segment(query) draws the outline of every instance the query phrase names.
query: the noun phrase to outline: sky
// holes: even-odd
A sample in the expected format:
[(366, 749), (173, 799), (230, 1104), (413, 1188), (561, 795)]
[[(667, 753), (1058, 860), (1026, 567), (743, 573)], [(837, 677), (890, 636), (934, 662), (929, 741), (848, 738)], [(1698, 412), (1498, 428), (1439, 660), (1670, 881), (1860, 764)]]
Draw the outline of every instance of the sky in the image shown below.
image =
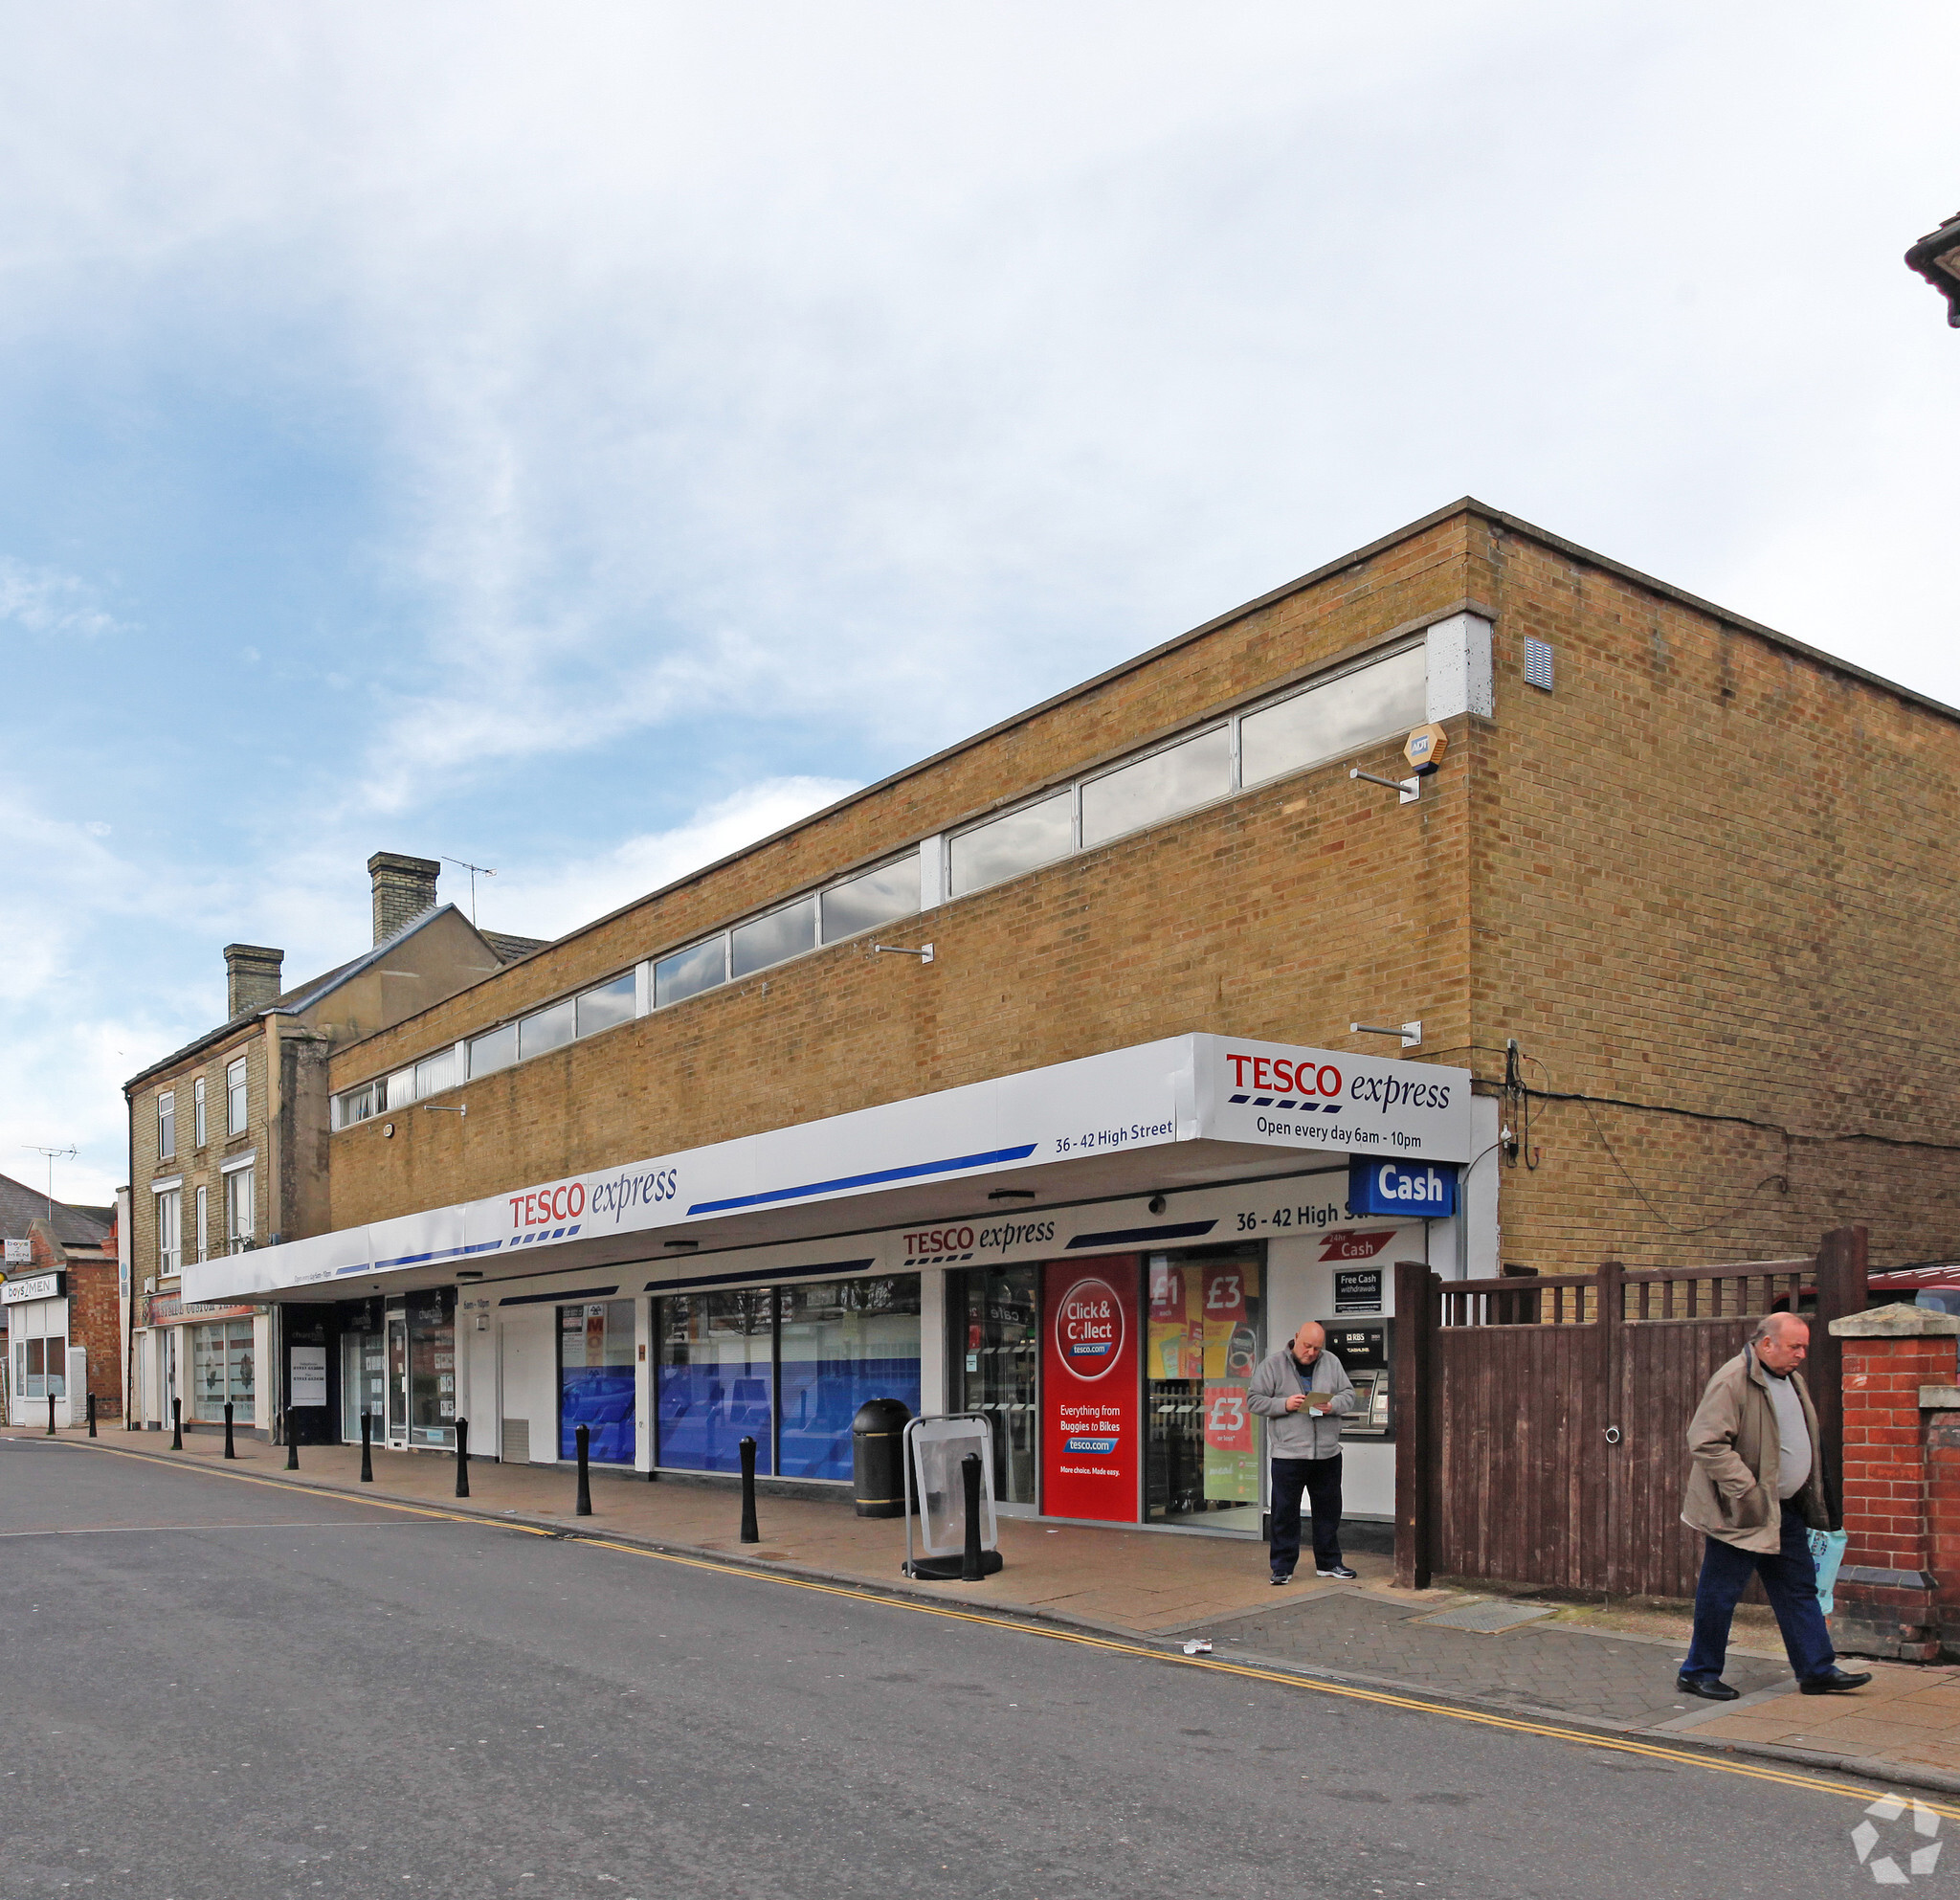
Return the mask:
[(550, 936), (1467, 493), (1951, 704), (1960, 704), (1952, 552), (1960, 511), (1960, 337), (1901, 253), (1960, 206), (1951, 5), (1481, 4), (792, 6), (376, 4), (55, 8), (0, 0), (0, 1172), (39, 1182), (52, 1146), (57, 1196), (101, 1202), (127, 1177), (122, 1081), (223, 1017), (226, 942), (278, 945), (296, 981), (366, 948), (373, 850), (474, 861), (485, 927)]

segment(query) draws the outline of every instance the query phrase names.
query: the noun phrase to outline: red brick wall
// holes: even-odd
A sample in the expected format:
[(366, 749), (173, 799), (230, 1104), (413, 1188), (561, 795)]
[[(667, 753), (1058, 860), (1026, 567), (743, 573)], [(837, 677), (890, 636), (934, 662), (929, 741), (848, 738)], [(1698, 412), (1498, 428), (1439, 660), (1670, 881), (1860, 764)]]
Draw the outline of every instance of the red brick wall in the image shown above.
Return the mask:
[[(1956, 1353), (1951, 1337), (1843, 1340), (1844, 1466), (1843, 1496), (1848, 1565), (1912, 1571), (1933, 1568), (1928, 1534), (1927, 1457), (1918, 1396), (1923, 1384), (1952, 1384)], [(1960, 1512), (1960, 1488), (1956, 1488), (1947, 1505)]]

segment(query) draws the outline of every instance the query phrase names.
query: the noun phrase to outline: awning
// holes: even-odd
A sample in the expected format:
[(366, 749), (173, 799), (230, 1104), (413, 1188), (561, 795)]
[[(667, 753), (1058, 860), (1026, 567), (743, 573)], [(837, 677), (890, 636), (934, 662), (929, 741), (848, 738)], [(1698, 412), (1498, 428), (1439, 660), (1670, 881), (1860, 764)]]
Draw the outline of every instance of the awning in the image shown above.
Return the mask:
[(1042, 1201), (1168, 1190), (1298, 1170), (1303, 1153), (1379, 1155), (1459, 1163), (1471, 1159), (1471, 1075), (1462, 1069), (1194, 1033), (657, 1157), (615, 1165), (479, 1199), (184, 1266), (186, 1303), (267, 1297), (332, 1298), (446, 1283), (462, 1271), (576, 1271), (661, 1258), (665, 1241), (683, 1238), (722, 1249), (941, 1218), (974, 1196), (959, 1183), (1031, 1190)]

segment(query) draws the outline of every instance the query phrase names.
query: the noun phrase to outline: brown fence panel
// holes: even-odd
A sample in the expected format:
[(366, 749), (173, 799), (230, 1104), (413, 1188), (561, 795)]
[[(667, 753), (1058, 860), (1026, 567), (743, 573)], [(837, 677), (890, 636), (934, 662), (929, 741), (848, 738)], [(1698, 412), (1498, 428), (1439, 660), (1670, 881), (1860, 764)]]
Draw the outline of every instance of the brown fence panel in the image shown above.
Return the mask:
[(1614, 1550), (1606, 1576), (1595, 1586), (1619, 1594), (1691, 1598), (1701, 1559), (1702, 1538), (1680, 1521), (1687, 1468), (1686, 1431), (1707, 1381), (1720, 1365), (1742, 1350), (1756, 1323), (1752, 1316), (1628, 1324), (1623, 1330), (1616, 1419), (1622, 1438), (1607, 1451), (1607, 1476), (1613, 1491)]
[(1603, 1393), (1597, 1374), (1598, 1330), (1594, 1325), (1525, 1324), (1439, 1328), (1436, 1335), (1437, 1471), (1434, 1567), (1442, 1574), (1587, 1589), (1606, 1559), (1605, 1502), (1594, 1453), (1589, 1458), (1582, 1448), (1601, 1444)]

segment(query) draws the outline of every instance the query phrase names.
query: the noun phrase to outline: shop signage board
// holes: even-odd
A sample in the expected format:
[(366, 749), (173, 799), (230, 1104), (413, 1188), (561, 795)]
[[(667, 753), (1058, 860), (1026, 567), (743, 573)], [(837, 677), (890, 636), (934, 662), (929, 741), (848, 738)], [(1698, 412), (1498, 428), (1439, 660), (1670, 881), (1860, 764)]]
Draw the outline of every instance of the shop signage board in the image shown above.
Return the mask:
[(1048, 1515), (1118, 1523), (1138, 1522), (1142, 1463), (1142, 1409), (1138, 1372), (1140, 1284), (1138, 1258), (1126, 1256), (1074, 1263), (1051, 1263), (1042, 1273), (1043, 1455), (1042, 1510)]
[(58, 1270), (31, 1276), (11, 1279), (0, 1284), (0, 1303), (9, 1306), (62, 1297), (66, 1294), (66, 1272)]
[(184, 1266), (184, 1291), (196, 1300), (234, 1299), (438, 1264), (479, 1268), (582, 1240), (673, 1233), (735, 1215), (809, 1208), (886, 1191), (1196, 1141), (1341, 1154), (1392, 1155), (1412, 1164), (1470, 1158), (1470, 1078), (1466, 1071), (1383, 1058), (1192, 1034), (542, 1184), (495, 1196)]
[(1380, 1268), (1339, 1268), (1333, 1273), (1335, 1313), (1377, 1313), (1382, 1308), (1384, 1270)]
[(7, 1239), (4, 1242), (4, 1263), (9, 1266), (30, 1264), (32, 1261), (32, 1241), (26, 1239)]
[(1351, 1212), (1358, 1217), (1447, 1218), (1457, 1213), (1459, 1167), (1451, 1163), (1421, 1159), (1353, 1156), (1349, 1165), (1348, 1203)]
[(294, 1345), (290, 1349), (290, 1403), (294, 1406), (325, 1406), (327, 1402), (327, 1354), (325, 1347)]

